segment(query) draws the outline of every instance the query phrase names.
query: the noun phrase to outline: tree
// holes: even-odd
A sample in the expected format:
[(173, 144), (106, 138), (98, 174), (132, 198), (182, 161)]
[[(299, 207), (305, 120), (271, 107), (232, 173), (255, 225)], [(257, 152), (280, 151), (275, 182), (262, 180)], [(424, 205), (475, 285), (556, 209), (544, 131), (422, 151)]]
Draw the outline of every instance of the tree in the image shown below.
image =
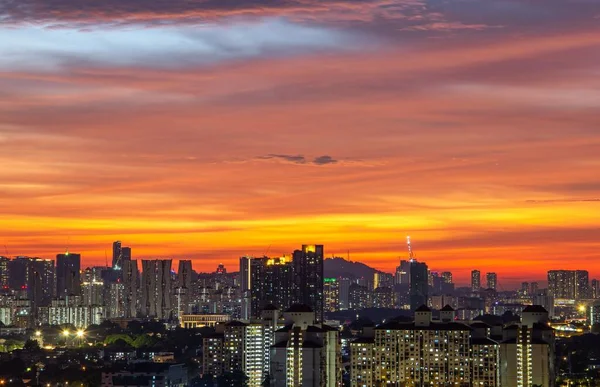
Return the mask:
[(136, 340), (133, 340), (132, 345), (136, 348), (146, 348), (154, 346), (159, 340), (156, 337), (145, 334), (141, 334), (134, 339)]
[(41, 349), (38, 341), (29, 339), (25, 343), (23, 349), (29, 351), (38, 351)]
[(133, 346), (133, 340), (129, 335), (123, 334), (116, 334), (108, 336), (107, 336), (103, 342), (107, 345), (112, 345), (125, 346), (123, 345), (129, 346)]

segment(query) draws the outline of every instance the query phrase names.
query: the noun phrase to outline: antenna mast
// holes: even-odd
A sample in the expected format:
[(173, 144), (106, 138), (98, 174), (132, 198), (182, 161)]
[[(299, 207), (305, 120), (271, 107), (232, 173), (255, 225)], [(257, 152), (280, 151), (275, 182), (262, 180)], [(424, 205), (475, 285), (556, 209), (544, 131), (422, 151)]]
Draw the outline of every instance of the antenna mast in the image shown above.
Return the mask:
[(407, 246), (409, 254), (409, 259), (410, 261), (414, 261), (415, 260), (414, 255), (411, 244), (410, 236), (407, 236)]

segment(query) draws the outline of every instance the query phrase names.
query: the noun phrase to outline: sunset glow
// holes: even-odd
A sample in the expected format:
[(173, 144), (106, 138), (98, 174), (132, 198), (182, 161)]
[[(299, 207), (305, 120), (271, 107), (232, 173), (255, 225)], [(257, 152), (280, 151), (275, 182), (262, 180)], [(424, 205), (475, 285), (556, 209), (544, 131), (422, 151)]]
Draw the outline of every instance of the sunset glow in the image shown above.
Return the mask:
[(331, 0), (265, 1), (107, 1), (82, 4), (73, 0), (22, 0), (0, 5), (0, 223), (2, 243), (9, 253), (50, 258), (65, 250), (82, 253), (83, 265), (103, 264), (113, 239), (132, 247), (134, 259), (166, 257), (193, 260), (196, 271), (213, 271), (221, 261), (233, 272), (241, 255), (288, 254), (302, 244), (323, 243), (327, 256), (344, 256), (390, 272), (407, 256), (406, 236), (410, 234), (415, 254), (433, 270), (452, 271), (457, 283), (467, 283), (471, 269), (498, 272), (500, 286), (512, 287), (524, 278), (543, 280), (550, 269), (587, 269), (593, 279), (600, 275), (600, 6), (596, 2), (545, 0), (543, 12), (534, 1)]

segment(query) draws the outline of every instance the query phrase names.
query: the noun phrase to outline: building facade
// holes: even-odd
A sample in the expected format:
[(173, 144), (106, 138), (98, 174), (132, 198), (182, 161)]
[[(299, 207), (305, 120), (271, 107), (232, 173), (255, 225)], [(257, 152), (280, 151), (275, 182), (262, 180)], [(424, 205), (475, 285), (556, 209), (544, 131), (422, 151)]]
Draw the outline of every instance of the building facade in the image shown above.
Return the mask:
[(324, 299), (323, 292), (324, 266), (324, 250), (323, 245), (303, 245), (301, 250), (294, 251), (293, 258), (294, 273), (297, 293), (296, 302), (302, 304), (307, 305), (314, 311), (317, 321), (323, 321)]
[(171, 277), (171, 260), (142, 260), (142, 267), (143, 267), (141, 288), (142, 292), (141, 307), (141, 313), (143, 317), (149, 318), (168, 319), (173, 311), (172, 300), (173, 293)]

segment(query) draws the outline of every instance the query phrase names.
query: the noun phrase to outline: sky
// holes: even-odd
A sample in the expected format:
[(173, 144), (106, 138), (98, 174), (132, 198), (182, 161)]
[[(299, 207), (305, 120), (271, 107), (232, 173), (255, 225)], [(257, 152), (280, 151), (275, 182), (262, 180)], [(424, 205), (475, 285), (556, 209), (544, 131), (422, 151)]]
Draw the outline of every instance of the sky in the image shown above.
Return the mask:
[(52, 257), (66, 249), (83, 254), (84, 265), (104, 264), (114, 239), (132, 247), (135, 259), (169, 258), (193, 260), (196, 271), (212, 271), (221, 262), (236, 271), (240, 255), (287, 255), (304, 244), (324, 244), (326, 256), (345, 256), (391, 272), (407, 254), (405, 239), (410, 234), (416, 256), (433, 270), (452, 271), (456, 282), (467, 283), (471, 269), (497, 273), (500, 287), (512, 288), (522, 281), (543, 280), (550, 269), (588, 269), (592, 278), (600, 278), (600, 3), (594, 0), (111, 0), (96, 2), (69, 0), (7, 0), (0, 2), (0, 225), (4, 254)]

